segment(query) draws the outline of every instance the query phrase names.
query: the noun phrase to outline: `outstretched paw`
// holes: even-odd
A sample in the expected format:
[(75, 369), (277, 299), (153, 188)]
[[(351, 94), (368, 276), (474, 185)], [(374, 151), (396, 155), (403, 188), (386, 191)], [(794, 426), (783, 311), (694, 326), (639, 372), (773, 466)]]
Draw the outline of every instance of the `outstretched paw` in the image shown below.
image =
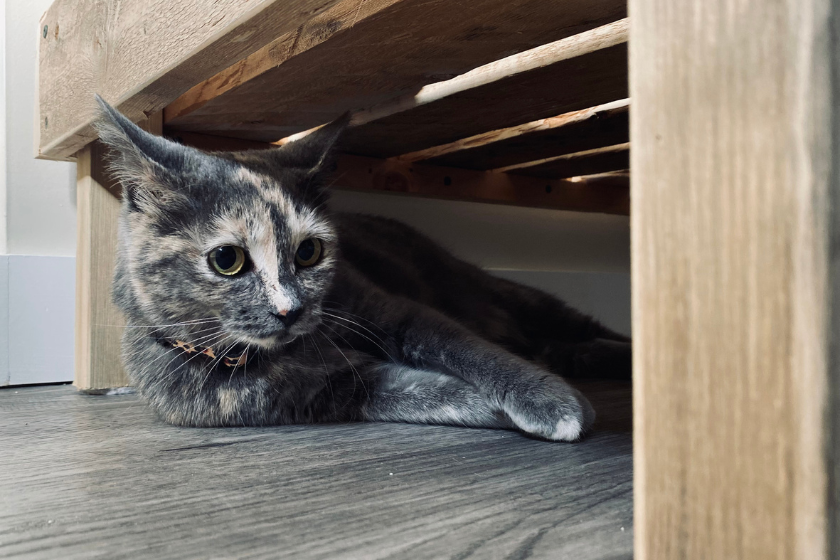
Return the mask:
[(532, 435), (554, 441), (578, 441), (594, 423), (595, 412), (588, 400), (578, 391), (559, 379), (551, 377), (544, 380), (542, 385), (526, 390), (519, 390), (508, 393), (503, 405), (506, 414), (518, 429)]

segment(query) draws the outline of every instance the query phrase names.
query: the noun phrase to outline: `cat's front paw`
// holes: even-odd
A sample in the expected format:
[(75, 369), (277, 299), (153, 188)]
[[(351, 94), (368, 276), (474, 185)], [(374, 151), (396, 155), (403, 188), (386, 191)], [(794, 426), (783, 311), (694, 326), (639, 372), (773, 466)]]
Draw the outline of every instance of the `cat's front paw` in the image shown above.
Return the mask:
[(506, 396), (503, 406), (506, 414), (518, 429), (529, 434), (553, 441), (578, 441), (594, 424), (595, 412), (588, 400), (578, 391), (556, 378), (547, 378), (541, 386), (534, 388), (509, 392)]

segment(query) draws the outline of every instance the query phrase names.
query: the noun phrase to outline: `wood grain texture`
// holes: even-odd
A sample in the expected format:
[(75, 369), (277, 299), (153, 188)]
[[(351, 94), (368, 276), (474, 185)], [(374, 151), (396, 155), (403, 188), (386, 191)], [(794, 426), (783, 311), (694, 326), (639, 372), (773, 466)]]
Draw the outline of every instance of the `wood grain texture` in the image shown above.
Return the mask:
[(629, 141), (629, 100), (625, 99), (508, 128), (490, 131), (446, 144), (398, 156), (398, 160), (411, 162), (420, 161), (437, 165), (486, 170), (499, 168), (549, 157), (623, 143)]
[(632, 473), (629, 386), (625, 383), (583, 386), (601, 416), (594, 435), (579, 444), (554, 444), (531, 440), (512, 432), (398, 424), (356, 424), (227, 429), (185, 429), (162, 424), (136, 396), (84, 396), (67, 387), (0, 390), (0, 464), (7, 491), (0, 492), (0, 555), (4, 558), (294, 558), (298, 559), (357, 558), (381, 559), (488, 558), (606, 560), (632, 557)]
[(289, 60), (330, 39), (336, 34), (351, 28), (358, 23), (399, 2), (401, 0), (344, 0), (337, 3), (308, 21), (293, 32), (286, 33), (275, 39), (257, 51), (208, 79), (196, 85), (165, 108), (164, 121), (168, 123), (198, 110), (211, 100), (247, 82), (256, 78)]
[(40, 156), (52, 158), (69, 158), (97, 136), (90, 126), (98, 113), (93, 93), (98, 93), (136, 122), (163, 108), (196, 84), (209, 78), (282, 35), (293, 31), (326, 10), (339, 0), (249, 0), (192, 0), (188, 2), (172, 2), (168, 0), (56, 0), (42, 18), (39, 33), (39, 111), (37, 131)]
[[(437, 166), (345, 154), (340, 154), (331, 189), (368, 191), (446, 199), (624, 215), (629, 214), (629, 176), (600, 176), (577, 182)], [(241, 139), (167, 130), (167, 135), (185, 144), (209, 151), (264, 149), (272, 144)]]
[(621, 170), (628, 170), (630, 165), (630, 143), (625, 143), (612, 146), (602, 147), (515, 165), (495, 170), (499, 172), (508, 172), (514, 174), (548, 178), (567, 178), (592, 175)]
[(499, 59), (447, 80), (426, 85), (417, 92), (393, 99), (379, 105), (354, 112), (351, 121), (351, 125), (362, 125), (389, 116), (435, 102), (485, 86), (513, 78), (525, 73), (546, 68), (560, 62), (626, 43), (628, 30), (628, 22), (625, 18), (590, 30)]
[[(95, 392), (128, 385), (129, 381), (123, 369), (120, 354), (120, 343), (125, 323), (124, 318), (111, 300), (111, 285), (114, 271), (117, 245), (117, 224), (119, 215), (121, 191), (106, 170), (106, 148), (97, 141), (83, 149), (77, 156), (77, 221), (75, 355), (75, 374), (74, 385), (81, 390)], [(162, 113), (157, 112), (140, 123), (142, 128), (156, 134), (163, 134)]]
[(837, 3), (826, 0), (731, 0), (695, 3), (688, 9), (664, 0), (631, 0), (632, 198), (632, 237), (637, 559), (838, 559), (836, 462), (838, 442), (838, 299), (840, 259), (837, 210), (840, 194), (837, 153), (839, 92), (838, 87)]
[[(466, 137), (623, 99), (627, 97), (627, 50), (624, 41), (607, 47), (594, 41), (590, 46), (597, 49), (586, 53), (570, 52), (573, 56), (548, 65), (528, 70), (494, 81), (452, 93), (446, 96), (350, 129), (346, 135), (345, 147), (353, 153), (378, 157), (392, 157), (459, 140)], [(613, 38), (624, 39), (619, 27)]]
[(115, 262), (117, 242), (117, 223), (120, 205), (117, 188), (108, 178), (104, 168), (105, 147), (98, 143), (92, 143), (77, 155), (77, 221), (75, 353), (75, 386), (81, 390), (99, 390), (128, 385), (128, 379), (122, 367), (120, 355), (120, 344), (125, 320), (111, 300), (111, 285)]
[(418, 164), (410, 164), (360, 156), (345, 155), (339, 158), (335, 185), (347, 190), (377, 191), (399, 194), (457, 200), (624, 215), (630, 214), (630, 203), (628, 183), (624, 180), (603, 176), (576, 182), (503, 173), (486, 172)]
[[(625, 3), (615, 0), (547, 2), (539, 0), (477, 0), (467, 3), (454, 3), (443, 0), (403, 0), (399, 2), (379, 2), (386, 7), (375, 13), (361, 12), (358, 18), (350, 9), (337, 14), (330, 24), (340, 31), (327, 33), (328, 40), (308, 39), (312, 47), (291, 57), (281, 53), (287, 47), (277, 46), (277, 56), (260, 55), (280, 64), (259, 74), (266, 63), (255, 60), (258, 75), (210, 99), (219, 89), (218, 85), (199, 86), (192, 93), (201, 103), (186, 99), (178, 102), (167, 112), (167, 125), (184, 130), (270, 141), (331, 121), (345, 111), (368, 108), (402, 96), (412, 97), (426, 85), (443, 81), (504, 57), (556, 41), (622, 18), (625, 14)], [(229, 78), (239, 74), (239, 70), (231, 69)], [(214, 81), (221, 83), (227, 80), (224, 74)], [(346, 24), (352, 13), (353, 26)]]

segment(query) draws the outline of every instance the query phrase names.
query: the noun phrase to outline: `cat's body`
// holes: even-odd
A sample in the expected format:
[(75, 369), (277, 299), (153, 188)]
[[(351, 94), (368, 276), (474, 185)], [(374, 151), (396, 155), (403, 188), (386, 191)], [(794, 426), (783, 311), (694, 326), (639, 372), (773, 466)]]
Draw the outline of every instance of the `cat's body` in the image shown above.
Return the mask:
[[(560, 377), (630, 377), (630, 341), (546, 294), (493, 276), (456, 258), (413, 229), (392, 220), (352, 214), (332, 214), (324, 204), (323, 174), (329, 163), (327, 155), (342, 126), (329, 127), (282, 150), (211, 156), (146, 135), (108, 107), (104, 108), (112, 123), (103, 125), (102, 136), (119, 154), (114, 165), (126, 190), (114, 297), (130, 323), (123, 341), (125, 366), (135, 384), (166, 421), (191, 426), (255, 425), (360, 420), (380, 420), (513, 428), (551, 440), (575, 440), (590, 426), (595, 415), (587, 401)], [(213, 260), (230, 264), (219, 248), (241, 247), (248, 263), (230, 275)], [(184, 342), (211, 350), (205, 354), (184, 351)], [(220, 364), (223, 355), (242, 355), (231, 367)]]

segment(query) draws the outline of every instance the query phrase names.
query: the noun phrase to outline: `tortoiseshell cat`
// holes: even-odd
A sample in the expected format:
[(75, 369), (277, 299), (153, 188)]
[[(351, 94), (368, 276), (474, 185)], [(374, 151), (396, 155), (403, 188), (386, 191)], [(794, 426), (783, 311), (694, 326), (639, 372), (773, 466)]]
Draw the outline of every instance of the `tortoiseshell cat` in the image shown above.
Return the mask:
[(132, 381), (165, 421), (184, 426), (224, 426), (346, 421), (393, 421), (517, 429), (544, 439), (566, 441), (578, 440), (594, 421), (594, 412), (586, 399), (560, 376), (630, 378), (630, 341), (545, 293), (492, 276), (458, 259), (410, 227), (384, 218), (331, 213), (327, 206), (327, 177), (334, 167), (333, 147), (347, 123), (344, 118), (280, 149), (209, 154), (146, 133), (101, 100), (103, 116), (99, 136), (112, 150), (112, 169), (124, 188), (113, 296), (130, 324), (123, 339), (123, 359)]

